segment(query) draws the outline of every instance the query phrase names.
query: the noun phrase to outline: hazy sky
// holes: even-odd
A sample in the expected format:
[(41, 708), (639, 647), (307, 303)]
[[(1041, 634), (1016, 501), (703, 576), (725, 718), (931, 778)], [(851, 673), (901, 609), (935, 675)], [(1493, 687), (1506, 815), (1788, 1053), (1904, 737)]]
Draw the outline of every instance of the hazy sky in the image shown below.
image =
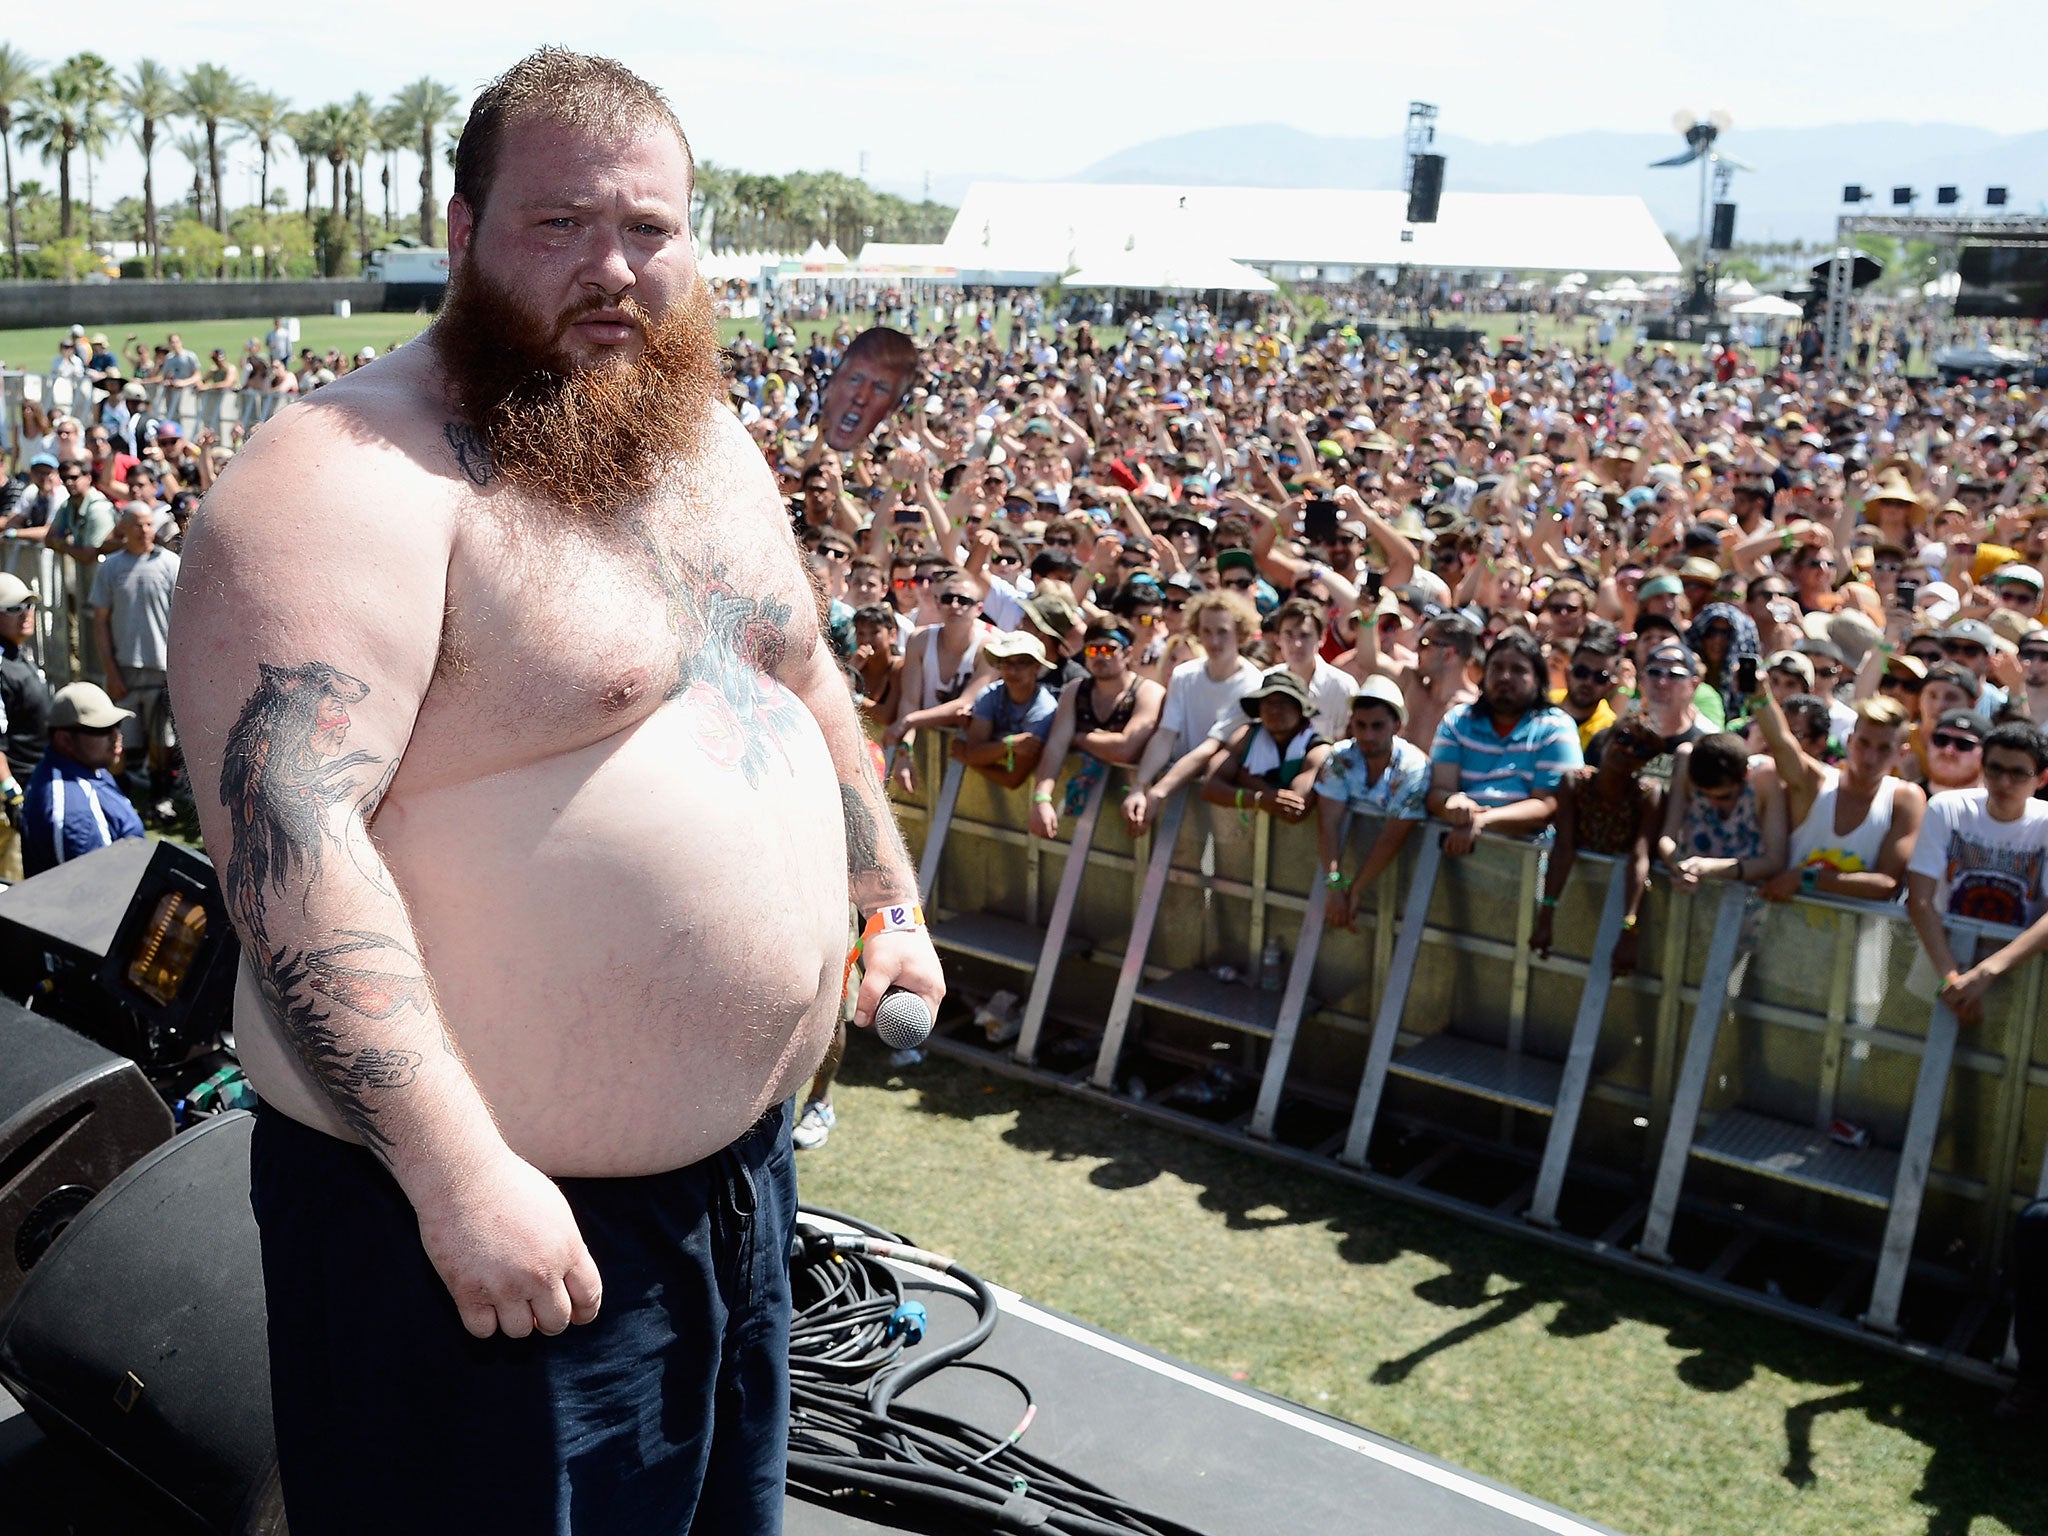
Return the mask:
[[(125, 72), (145, 50), (173, 69), (210, 59), (305, 106), (367, 90), (378, 101), (425, 71), (467, 93), (527, 49), (551, 41), (620, 57), (667, 90), (699, 156), (751, 170), (856, 169), (865, 149), (871, 180), (914, 187), (924, 173), (984, 172), (1054, 180), (1132, 143), (1196, 128), (1271, 120), (1333, 136), (1398, 134), (1410, 96), (1437, 102), (1443, 131), (1481, 140), (1522, 141), (1578, 130), (1666, 131), (1675, 107), (1728, 108), (1740, 130), (1874, 120), (1965, 123), (2008, 133), (2048, 128), (2048, 92), (1986, 87), (1986, 59), (2038, 59), (2048, 52), (2048, 7), (1981, 0), (1862, 0), (1848, 21), (1838, 0), (1722, 0), (1711, 6), (1581, 0), (1473, 0), (1454, 6), (1300, 0), (1263, 13), (1234, 0), (1141, 4), (1120, 0), (1036, 0), (1029, 7), (969, 0), (867, 0), (839, 5), (620, 0), (587, 8), (504, 0), (364, 0), (266, 9), (241, 0), (181, 0), (130, 26), (104, 10), (43, 9), (40, 25), (7, 27), (15, 44), (46, 63), (91, 46)], [(110, 157), (95, 191), (100, 204), (140, 187), (140, 159), (130, 146)], [(254, 150), (237, 148), (231, 204), (250, 196)], [(158, 184), (173, 187), (186, 176), (176, 155), (165, 155)], [(16, 174), (55, 183), (54, 169), (16, 158)], [(296, 192), (303, 175), (287, 155), (282, 184)]]

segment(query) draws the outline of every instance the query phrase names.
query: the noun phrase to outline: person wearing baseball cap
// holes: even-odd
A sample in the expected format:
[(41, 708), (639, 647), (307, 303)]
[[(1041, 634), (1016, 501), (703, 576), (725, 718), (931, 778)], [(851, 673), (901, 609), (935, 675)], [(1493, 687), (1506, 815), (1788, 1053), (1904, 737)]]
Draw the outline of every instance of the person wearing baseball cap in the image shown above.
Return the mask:
[(80, 681), (57, 691), (48, 715), (49, 747), (28, 781), (21, 810), (23, 868), (28, 878), (123, 839), (144, 837), (143, 823), (109, 771), (121, 761), (121, 726), (133, 713), (114, 704), (100, 686)]
[(24, 792), (21, 786), (30, 778), (47, 749), (48, 718), (53, 696), (41, 670), (24, 649), (36, 625), (38, 605), (33, 591), (17, 577), (0, 572), (0, 741), (4, 741), (5, 779), (0, 781), (0, 806), (5, 819), (0, 821), (0, 881), (17, 881), (25, 876), (18, 828)]
[[(1318, 841), (1327, 890), (1326, 920), (1336, 927), (1351, 929), (1358, 915), (1361, 896), (1399, 856), (1414, 827), (1428, 818), (1429, 754), (1399, 734), (1408, 714), (1402, 688), (1391, 678), (1376, 673), (1364, 679), (1350, 703), (1349, 736), (1333, 746), (1316, 782), (1319, 813)], [(1342, 872), (1343, 831), (1347, 811), (1383, 818), (1378, 832), (1357, 871), (1349, 877)]]
[(1042, 681), (1050, 665), (1043, 641), (1028, 629), (995, 634), (983, 643), (982, 656), (995, 664), (997, 676), (974, 697), (966, 730), (951, 743), (950, 755), (1004, 788), (1016, 789), (1035, 771), (1058, 709), (1058, 699)]

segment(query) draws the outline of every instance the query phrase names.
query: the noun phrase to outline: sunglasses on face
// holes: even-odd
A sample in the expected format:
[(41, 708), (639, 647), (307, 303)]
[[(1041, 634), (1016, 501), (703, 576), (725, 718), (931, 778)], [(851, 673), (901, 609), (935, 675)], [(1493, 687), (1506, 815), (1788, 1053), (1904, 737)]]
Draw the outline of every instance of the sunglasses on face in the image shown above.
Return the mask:
[(1252, 590), (1255, 584), (1253, 580), (1246, 579), (1242, 580), (1226, 580), (1221, 585), (1230, 590), (1244, 592)]
[(1124, 648), (1120, 645), (1110, 642), (1098, 642), (1088, 644), (1083, 647), (1084, 658), (1097, 659), (1120, 655)]
[(1180, 613), (1186, 606), (1186, 599), (1166, 601), (1165, 610), (1173, 613)]
[(1930, 738), (1932, 745), (1937, 748), (1964, 754), (1977, 752), (1981, 747), (1981, 742), (1974, 738), (1949, 732), (1934, 732)]
[(1919, 694), (1924, 687), (1924, 680), (1897, 677), (1893, 676), (1886, 676), (1879, 679), (1879, 689), (1893, 689), (1915, 695)]
[(1572, 616), (1585, 611), (1581, 605), (1569, 603), (1546, 603), (1541, 611), (1547, 614), (1562, 616)]
[(1076, 539), (1068, 537), (1047, 538), (1044, 542), (1047, 548), (1076, 548)]
[(2035, 650), (2021, 650), (2019, 654), (2020, 661), (2024, 664), (2039, 664), (2048, 663), (2048, 650), (2033, 649)]
[(1018, 556), (1010, 555), (998, 555), (991, 558), (988, 563), (995, 566), (1018, 566), (1023, 563)]
[(0, 609), (0, 615), (13, 617), (27, 615), (34, 611), (35, 605), (34, 600), (30, 600)]
[(1987, 653), (1984, 647), (1978, 644), (1969, 642), (1943, 642), (1942, 653), (1945, 658), (1972, 661), (1983, 659)]
[(966, 594), (945, 594), (936, 599), (940, 606), (965, 610), (978, 607), (978, 599)]
[(1983, 771), (1987, 779), (1997, 779), (2015, 782), (2031, 782), (2037, 773), (2031, 766), (1987, 763), (1984, 766)]
[(2038, 595), (2028, 588), (2013, 586), (2004, 586), (1996, 589), (1998, 597), (2001, 601), (2014, 606), (2027, 606), (2037, 600)]
[(816, 552), (828, 559), (836, 561), (846, 561), (852, 557), (848, 551), (829, 546), (820, 546)]
[(1614, 678), (1613, 671), (1606, 669), (1593, 669), (1580, 664), (1574, 664), (1569, 671), (1572, 679), (1584, 682), (1594, 682), (1604, 686), (1612, 682)]
[(1644, 674), (1647, 679), (1662, 682), (1680, 681), (1689, 679), (1690, 673), (1681, 670), (1665, 667), (1651, 667), (1646, 669)]

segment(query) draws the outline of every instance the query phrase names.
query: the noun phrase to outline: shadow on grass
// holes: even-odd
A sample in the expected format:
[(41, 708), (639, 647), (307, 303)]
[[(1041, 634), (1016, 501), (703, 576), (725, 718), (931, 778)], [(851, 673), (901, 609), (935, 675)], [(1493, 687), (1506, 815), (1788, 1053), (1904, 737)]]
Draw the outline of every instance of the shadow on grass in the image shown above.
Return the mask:
[(1992, 1518), (2024, 1536), (2048, 1536), (2048, 1483), (2039, 1476), (2038, 1433), (1993, 1424), (1985, 1390), (1739, 1309), (1710, 1307), (1663, 1286), (1312, 1174), (1121, 1115), (1114, 1109), (936, 1057), (907, 1075), (895, 1072), (872, 1042), (855, 1041), (839, 1074), (850, 1083), (914, 1094), (920, 1112), (963, 1120), (1015, 1116), (1004, 1138), (1017, 1149), (1065, 1161), (1098, 1160), (1090, 1181), (1109, 1192), (1139, 1188), (1167, 1174), (1198, 1189), (1200, 1204), (1240, 1231), (1292, 1224), (1325, 1227), (1339, 1236), (1339, 1256), (1355, 1265), (1387, 1265), (1407, 1253), (1423, 1254), (1446, 1271), (1414, 1286), (1418, 1300), (1463, 1316), (1404, 1357), (1380, 1362), (1370, 1378), (1381, 1386), (1399, 1385), (1422, 1364), (1543, 1307), (1555, 1309), (1546, 1331), (1558, 1338), (1593, 1337), (1625, 1321), (1660, 1330), (1671, 1348), (1686, 1352), (1675, 1373), (1693, 1391), (1736, 1392), (1763, 1371), (1823, 1390), (1787, 1412), (1785, 1479), (1800, 1488), (1814, 1485), (1812, 1440), (1816, 1424), (1830, 1415), (1856, 1413), (1919, 1442), (1931, 1452), (1915, 1499), (1927, 1508), (1927, 1536), (1965, 1536), (1977, 1519)]

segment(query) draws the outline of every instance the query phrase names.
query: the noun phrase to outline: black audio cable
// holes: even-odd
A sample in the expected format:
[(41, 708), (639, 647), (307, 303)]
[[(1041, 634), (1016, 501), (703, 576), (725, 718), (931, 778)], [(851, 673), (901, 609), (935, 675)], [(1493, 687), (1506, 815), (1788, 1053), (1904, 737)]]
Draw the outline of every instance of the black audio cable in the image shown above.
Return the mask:
[[(792, 1407), (788, 1483), (792, 1490), (829, 1504), (856, 1499), (865, 1518), (885, 1507), (919, 1519), (919, 1524), (976, 1533), (1027, 1530), (1086, 1536), (1200, 1536), (1188, 1526), (1132, 1508), (1115, 1495), (1022, 1450), (1017, 1443), (1032, 1424), (1037, 1408), (1028, 1384), (1013, 1372), (966, 1358), (990, 1336), (1000, 1312), (987, 1284), (946, 1256), (929, 1252), (869, 1223), (821, 1208), (803, 1207), (791, 1265), (793, 1312), (790, 1359)], [(972, 1370), (1000, 1378), (1016, 1390), (1023, 1406), (1015, 1426), (1002, 1437), (942, 1413), (897, 1401), (908, 1389), (943, 1369)], [(885, 1260), (942, 1273), (967, 1289), (978, 1321), (966, 1335), (913, 1356), (904, 1353), (923, 1334), (923, 1305), (906, 1297), (899, 1273)], [(855, 1230), (831, 1231), (821, 1220)]]

